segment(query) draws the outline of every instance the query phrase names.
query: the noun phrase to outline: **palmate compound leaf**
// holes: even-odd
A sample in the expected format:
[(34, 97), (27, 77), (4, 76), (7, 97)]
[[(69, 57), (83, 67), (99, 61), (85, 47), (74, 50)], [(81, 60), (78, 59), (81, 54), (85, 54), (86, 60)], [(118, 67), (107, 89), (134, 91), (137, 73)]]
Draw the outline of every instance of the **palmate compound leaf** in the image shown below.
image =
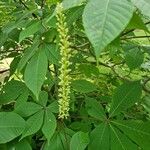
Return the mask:
[(137, 150), (142, 148), (142, 150), (149, 150), (150, 144), (150, 121), (146, 122), (131, 120), (124, 120), (118, 121), (120, 120), (114, 120), (116, 121), (111, 121), (102, 123), (95, 128), (90, 134), (90, 143), (88, 148), (90, 148), (88, 150), (129, 150)]
[[(133, 120), (123, 121), (119, 121), (115, 120), (117, 121), (112, 121), (113, 124), (118, 128), (127, 136), (138, 145), (144, 150), (149, 150), (150, 146), (150, 122), (148, 121), (149, 122), (144, 122), (136, 120), (137, 121)], [(137, 150), (136, 148), (135, 150)]]
[(134, 82), (129, 82), (125, 83), (118, 87), (113, 95), (113, 99), (110, 109), (110, 117), (111, 117), (118, 114), (123, 111), (124, 111), (128, 108), (132, 106), (137, 102), (138, 102), (141, 96), (142, 92), (142, 88), (140, 84), (140, 81), (132, 81)]
[(19, 136), (23, 131), (25, 127), (25, 123), (24, 119), (19, 116), (19, 115), (12, 112), (0, 112), (0, 144), (8, 142)]
[(85, 30), (85, 32), (87, 35), (94, 48), (96, 56), (98, 57), (103, 49), (119, 35), (125, 28), (129, 22), (132, 17), (134, 8), (130, 2), (126, 0), (90, 0), (86, 6), (83, 15), (83, 23)]
[(25, 72), (24, 76), (25, 82), (25, 83), (27, 86), (33, 93), (36, 97), (37, 101), (38, 100), (40, 91), (41, 89), (41, 87), (45, 79), (46, 74), (47, 70), (48, 63), (46, 54), (45, 53), (44, 49), (39, 49), (36, 54), (32, 57), (27, 66)]

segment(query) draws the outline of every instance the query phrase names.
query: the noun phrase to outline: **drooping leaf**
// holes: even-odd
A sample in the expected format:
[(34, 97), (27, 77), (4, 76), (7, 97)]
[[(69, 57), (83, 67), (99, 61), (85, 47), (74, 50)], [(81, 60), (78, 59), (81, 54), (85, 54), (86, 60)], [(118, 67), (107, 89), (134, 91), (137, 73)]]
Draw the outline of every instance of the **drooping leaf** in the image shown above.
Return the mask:
[(48, 109), (45, 111), (44, 123), (42, 129), (42, 131), (48, 142), (49, 143), (51, 138), (53, 135), (56, 129), (57, 124), (56, 119), (52, 112)]
[(89, 143), (89, 138), (88, 133), (85, 133), (80, 131), (76, 133), (75, 133), (72, 138), (70, 144), (70, 150), (85, 150), (85, 149)]
[(41, 128), (43, 121), (44, 110), (43, 112), (42, 110), (38, 112), (29, 118), (26, 122), (26, 126), (22, 134), (21, 140), (22, 139), (27, 136), (31, 135), (35, 133)]
[(46, 55), (44, 50), (42, 49), (40, 49), (32, 58), (28, 64), (26, 68), (24, 76), (25, 80), (25, 83), (27, 86), (33, 93), (36, 97), (37, 101), (38, 100), (40, 89), (41, 91), (41, 87), (45, 79), (48, 64)]
[(112, 116), (116, 115), (122, 111), (124, 111), (128, 108), (135, 104), (137, 102), (138, 102), (141, 96), (142, 91), (141, 86), (139, 81), (133, 81), (135, 82), (131, 82), (125, 83), (118, 87), (115, 92), (113, 96), (113, 99), (110, 110), (110, 116)]
[(93, 0), (89, 1), (85, 8), (83, 15), (83, 23), (85, 30), (86, 33), (94, 48), (96, 56), (99, 56), (102, 50), (120, 34), (125, 28), (129, 22), (132, 16), (133, 12), (133, 7), (131, 3), (129, 1), (125, 0), (96, 0), (92, 1)]
[(19, 136), (23, 131), (25, 127), (25, 123), (24, 119), (19, 116), (19, 115), (12, 112), (0, 112), (0, 144), (8, 142)]
[(78, 92), (85, 93), (87, 93), (92, 92), (96, 90), (96, 86), (92, 83), (90, 81), (84, 80), (75, 80), (73, 81), (72, 81), (71, 85), (74, 90)]

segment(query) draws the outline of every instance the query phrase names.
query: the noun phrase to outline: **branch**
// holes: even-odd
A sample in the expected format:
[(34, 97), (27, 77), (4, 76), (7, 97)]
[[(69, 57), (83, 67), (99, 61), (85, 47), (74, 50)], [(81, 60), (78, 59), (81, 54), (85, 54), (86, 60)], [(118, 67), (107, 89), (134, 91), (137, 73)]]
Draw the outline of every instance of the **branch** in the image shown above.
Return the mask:
[(150, 38), (150, 36), (132, 36), (128, 37), (120, 38), (123, 40), (131, 39), (142, 38)]

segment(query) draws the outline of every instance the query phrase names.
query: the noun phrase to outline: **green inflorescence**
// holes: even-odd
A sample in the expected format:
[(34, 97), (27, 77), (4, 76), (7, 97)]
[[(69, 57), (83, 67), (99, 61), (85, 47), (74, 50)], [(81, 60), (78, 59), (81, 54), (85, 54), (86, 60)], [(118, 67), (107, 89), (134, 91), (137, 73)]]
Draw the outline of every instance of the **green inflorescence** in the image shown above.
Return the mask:
[(61, 58), (60, 62), (61, 66), (59, 70), (60, 71), (59, 80), (60, 78), (58, 93), (59, 91), (59, 118), (61, 119), (65, 119), (69, 116), (69, 112), (70, 90), (70, 82), (71, 78), (69, 74), (70, 71), (69, 67), (71, 63), (69, 60), (71, 56), (71, 51), (70, 47), (71, 43), (69, 42), (69, 38), (67, 25), (65, 21), (66, 19), (65, 14), (64, 16), (62, 4), (58, 4), (56, 10), (57, 16), (56, 14), (57, 20), (57, 30), (59, 34), (59, 36), (60, 42), (59, 42)]

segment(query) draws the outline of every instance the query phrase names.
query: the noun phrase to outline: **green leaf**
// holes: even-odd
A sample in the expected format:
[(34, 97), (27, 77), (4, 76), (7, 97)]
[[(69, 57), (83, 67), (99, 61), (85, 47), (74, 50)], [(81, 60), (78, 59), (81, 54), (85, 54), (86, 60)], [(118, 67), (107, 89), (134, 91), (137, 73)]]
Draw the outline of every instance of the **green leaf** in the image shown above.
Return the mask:
[(73, 7), (79, 6), (84, 2), (87, 0), (70, 0), (72, 1), (68, 0), (64, 0), (62, 3), (64, 9), (66, 10)]
[(144, 30), (148, 32), (148, 30), (142, 19), (138, 14), (134, 13), (132, 18), (130, 22), (127, 27), (128, 30), (136, 29), (140, 29)]
[[(65, 139), (63, 138), (62, 140), (61, 134), (58, 133), (54, 135), (51, 140), (49, 144), (48, 141), (44, 146), (43, 150), (64, 150), (64, 144), (63, 146), (64, 142)], [(65, 146), (66, 148), (66, 145)]]
[(0, 94), (0, 104), (5, 104), (12, 101), (15, 101), (18, 97), (26, 92), (27, 92), (28, 89), (27, 89), (26, 85), (22, 82), (16, 80), (12, 80), (8, 82), (7, 82), (3, 88), (1, 93)]
[(93, 130), (90, 135), (90, 139), (89, 150), (109, 150), (110, 148), (109, 132), (110, 132), (109, 126), (106, 124), (102, 123)]
[(14, 112), (17, 113), (23, 117), (27, 117), (32, 115), (42, 109), (43, 108), (39, 105), (35, 103), (31, 102), (27, 102), (23, 103), (19, 105), (15, 108)]
[(37, 21), (39, 22), (36, 21), (33, 21), (32, 24), (25, 28), (25, 30), (23, 30), (20, 32), (19, 41), (20, 42), (26, 38), (34, 34), (38, 31), (40, 30), (41, 26), (41, 22)]
[(25, 83), (27, 86), (33, 93), (36, 97), (37, 101), (38, 100), (40, 89), (41, 91), (41, 87), (45, 79), (48, 64), (46, 55), (44, 50), (43, 49), (39, 49), (39, 50), (32, 58), (28, 64), (26, 68), (24, 76), (25, 80)]
[(21, 140), (23, 141), (17, 142), (18, 143), (14, 146), (15, 148), (15, 150), (32, 150), (32, 148), (30, 144), (28, 144), (30, 143), (25, 140)]
[(140, 67), (143, 62), (144, 58), (144, 55), (142, 51), (138, 48), (134, 48), (132, 49), (131, 49), (125, 52), (125, 59), (126, 63), (130, 69), (131, 70), (135, 69), (139, 67)]
[(58, 65), (60, 57), (59, 53), (55, 44), (46, 44), (44, 48), (45, 48), (46, 52), (47, 58), (51, 64), (55, 64)]
[(144, 150), (149, 150), (150, 142), (150, 122), (145, 122), (145, 123), (141, 121), (133, 120), (119, 121), (115, 120), (117, 121), (113, 121), (113, 124), (117, 126), (121, 131), (131, 139)]
[(76, 133), (75, 133), (72, 138), (70, 144), (70, 150), (84, 150), (87, 146), (89, 143), (89, 138), (88, 133), (85, 133), (80, 131)]
[(111, 143), (111, 150), (138, 150), (138, 146), (131, 141), (124, 133), (122, 133), (116, 128), (110, 125), (111, 129), (110, 131)]
[(103, 108), (100, 103), (101, 102), (99, 102), (96, 100), (92, 98), (87, 97), (86, 100), (86, 108), (88, 112), (89, 115), (95, 118), (100, 119), (100, 120), (105, 118), (105, 113)]
[(110, 117), (116, 115), (122, 111), (124, 111), (128, 108), (135, 104), (135, 103), (139, 101), (140, 98), (142, 93), (142, 89), (139, 81), (135, 81), (133, 82), (128, 82), (123, 84), (117, 88), (113, 96), (113, 99), (110, 110)]
[(131, 3), (126, 0), (92, 0), (90, 1), (89, 1), (85, 8), (83, 15), (83, 23), (85, 30), (86, 33), (94, 48), (96, 56), (99, 56), (102, 50), (120, 34), (125, 28), (129, 22), (132, 17), (133, 11), (133, 7)]
[(22, 139), (27, 136), (34, 134), (39, 131), (42, 125), (43, 121), (43, 119), (44, 111), (39, 111), (41, 112), (38, 112), (29, 118), (26, 122), (26, 126), (22, 134), (21, 140)]
[(8, 142), (19, 136), (23, 131), (25, 127), (25, 122), (19, 115), (12, 112), (0, 112), (0, 144)]
[(84, 80), (75, 80), (73, 81), (72, 81), (71, 85), (74, 90), (78, 92), (85, 93), (87, 93), (92, 92), (96, 90), (96, 86), (92, 83), (90, 81)]
[(33, 45), (25, 50), (25, 51), (22, 58), (21, 59), (18, 65), (18, 70), (21, 71), (31, 58), (35, 53), (37, 51), (39, 44), (38, 45), (39, 41), (40, 40), (36, 40), (34, 44), (33, 42)]
[(148, 0), (131, 0), (136, 7), (146, 16), (150, 17), (150, 1)]
[(58, 113), (59, 111), (59, 106), (58, 101), (55, 101), (51, 103), (47, 108), (48, 109), (52, 112), (54, 113)]
[(95, 65), (87, 64), (80, 64), (78, 67), (79, 71), (84, 74), (88, 77), (96, 76), (96, 78), (99, 74), (99, 70)]
[(47, 109), (45, 112), (44, 125), (43, 123), (42, 131), (48, 142), (49, 143), (51, 138), (53, 135), (56, 129), (57, 125), (56, 119), (52, 112), (51, 111)]
[(48, 93), (44, 91), (41, 91), (39, 97), (39, 99), (38, 104), (39, 104), (45, 107), (47, 103), (48, 99)]

